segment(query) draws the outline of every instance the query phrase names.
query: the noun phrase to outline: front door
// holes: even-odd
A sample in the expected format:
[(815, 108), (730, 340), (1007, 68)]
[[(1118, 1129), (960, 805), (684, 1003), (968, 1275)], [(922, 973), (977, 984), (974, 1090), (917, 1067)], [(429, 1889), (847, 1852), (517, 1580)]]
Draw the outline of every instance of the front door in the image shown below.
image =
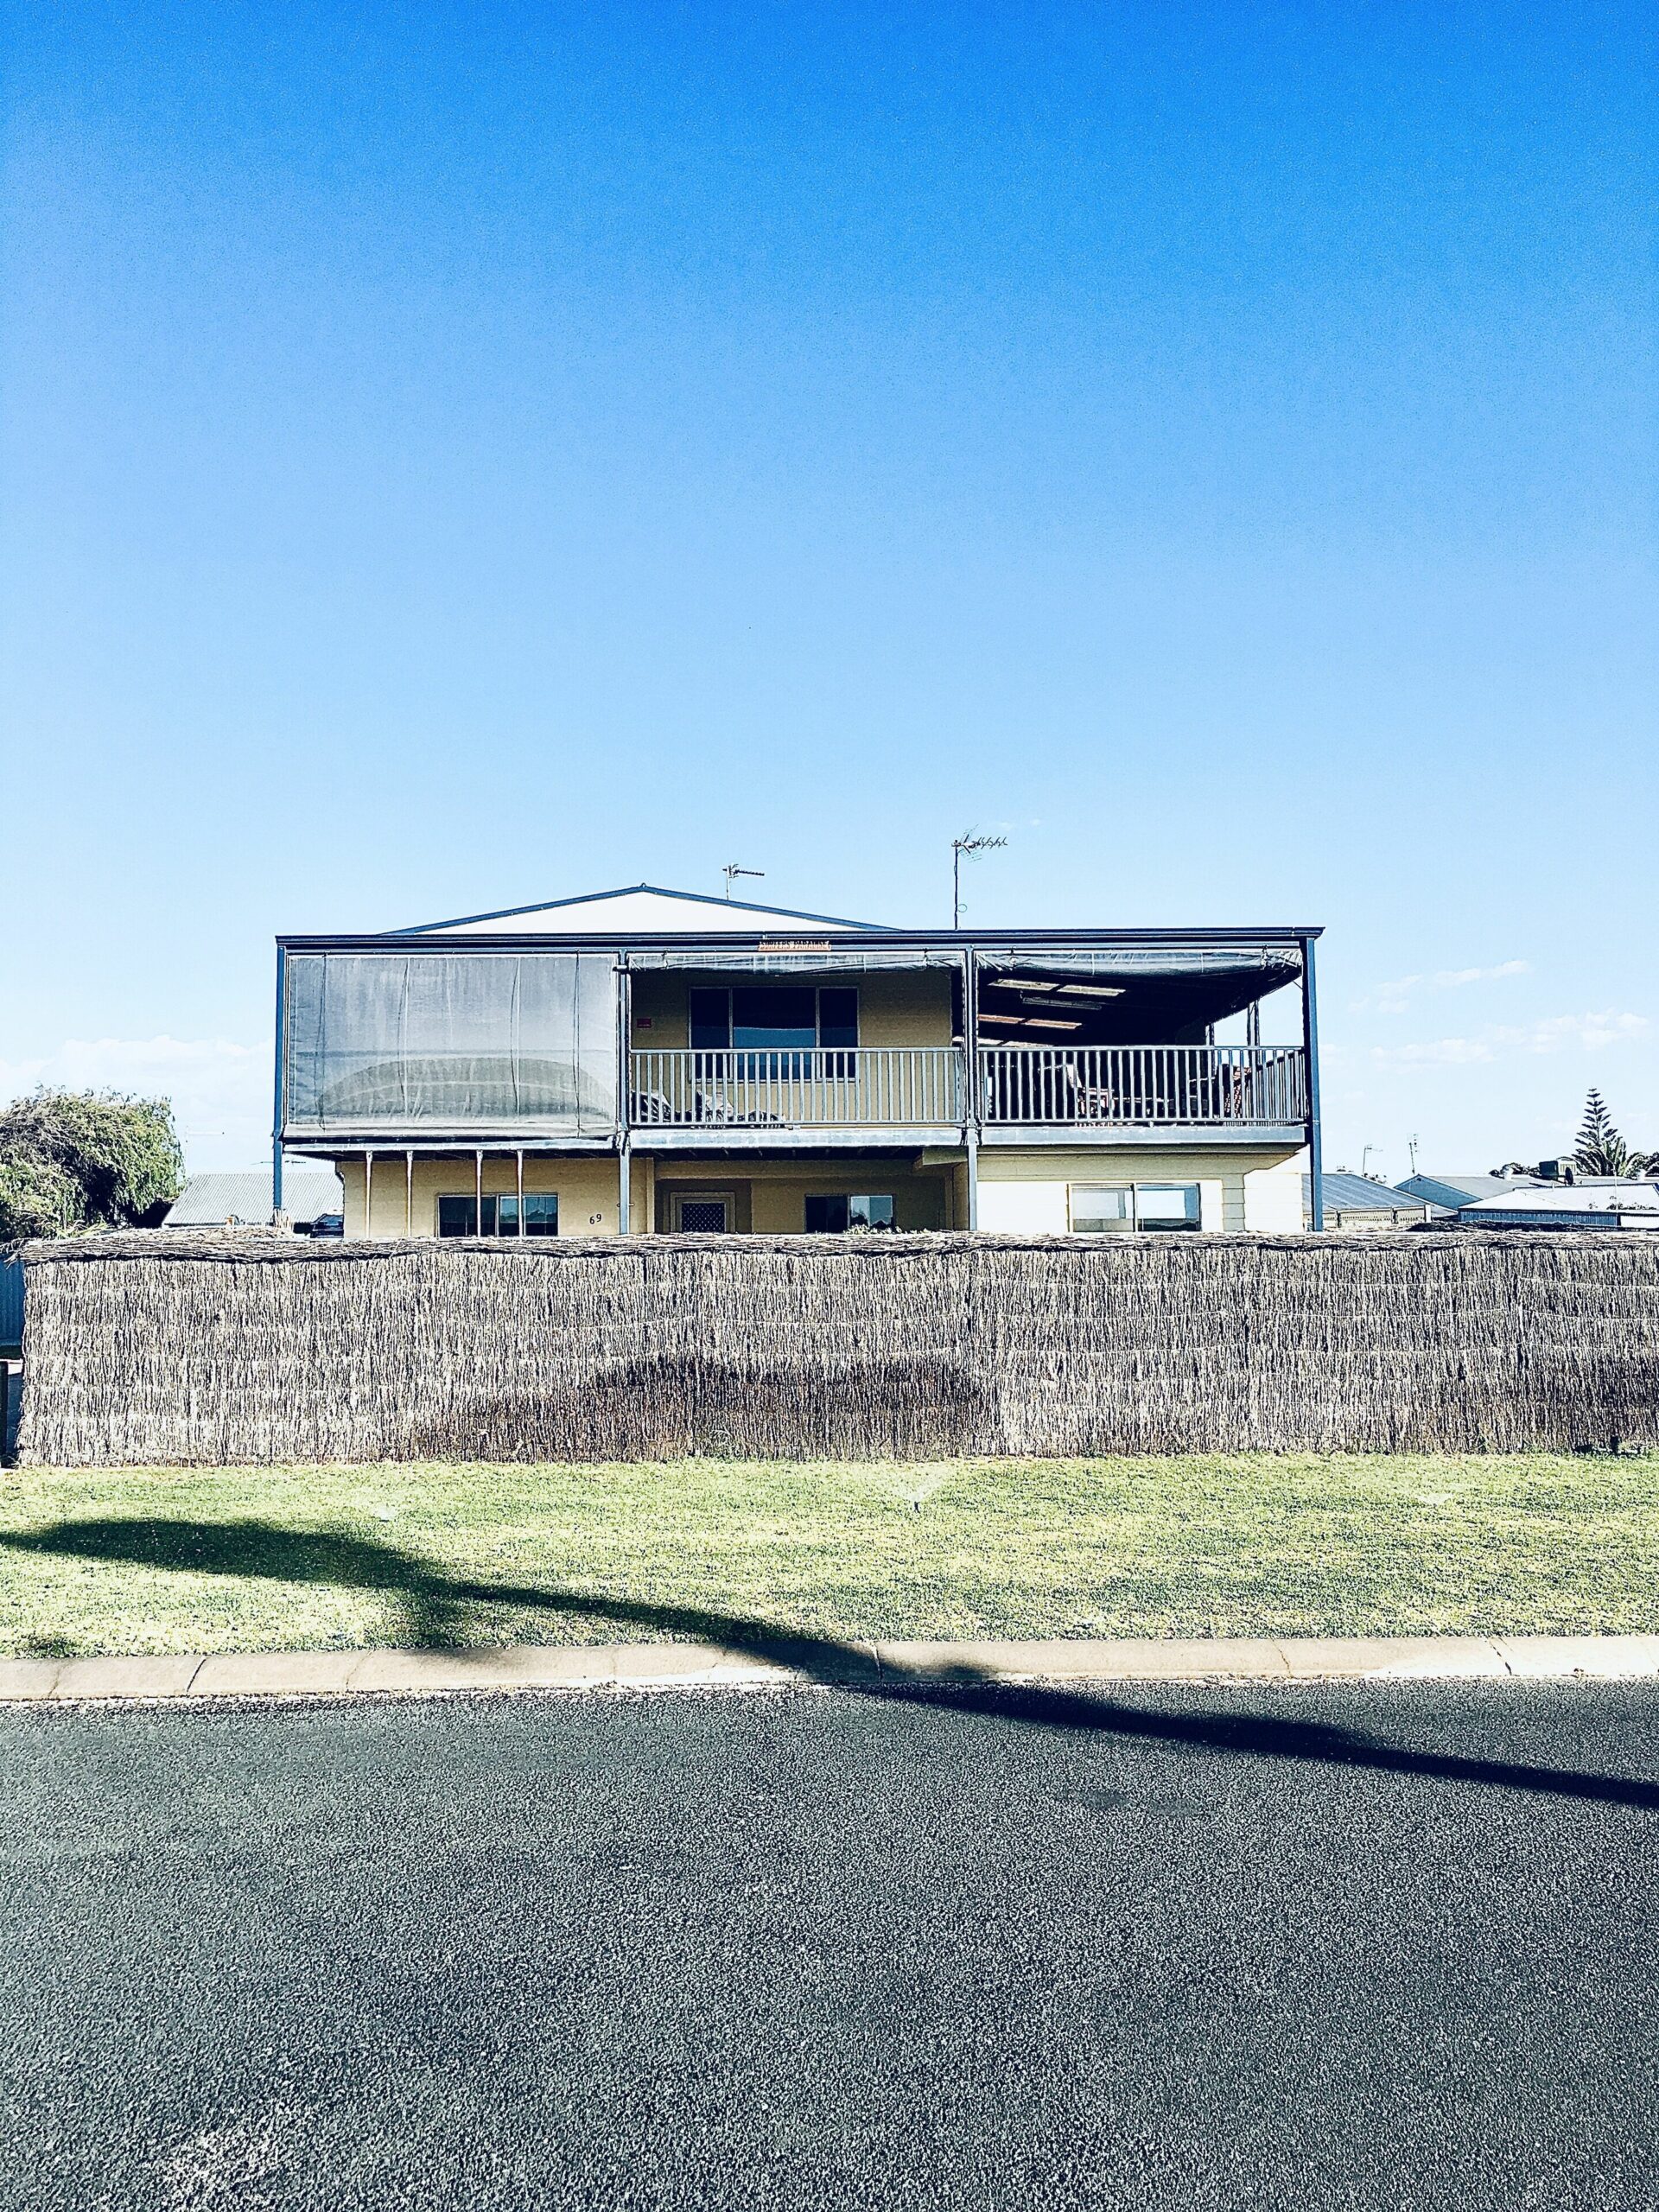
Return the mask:
[(728, 1233), (731, 1227), (731, 1199), (725, 1194), (677, 1192), (674, 1199), (674, 1227), (681, 1233)]

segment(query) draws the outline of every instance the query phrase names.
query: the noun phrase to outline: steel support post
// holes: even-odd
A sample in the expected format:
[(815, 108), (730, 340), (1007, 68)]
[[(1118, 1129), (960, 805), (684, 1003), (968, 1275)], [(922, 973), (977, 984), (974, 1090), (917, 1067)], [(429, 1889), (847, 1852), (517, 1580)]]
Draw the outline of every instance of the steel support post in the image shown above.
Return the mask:
[(963, 953), (963, 1077), (964, 1087), (963, 1107), (966, 1166), (968, 1230), (976, 1230), (979, 1224), (979, 1166), (980, 1082), (977, 1054), (978, 978), (976, 955), (970, 949)]
[(1306, 1069), (1311, 1203), (1310, 1224), (1313, 1232), (1323, 1232), (1322, 1150), (1314, 941), (1311, 937), (1303, 939), (1303, 1041)]
[(618, 1235), (632, 1234), (631, 1180), (631, 1120), (632, 978), (625, 953), (618, 958), (618, 1135), (619, 1194)]
[(272, 1137), (272, 1213), (276, 1214), (283, 1209), (283, 1141), (286, 1036), (285, 949), (279, 945), (277, 950), (275, 1028), (275, 1058)]

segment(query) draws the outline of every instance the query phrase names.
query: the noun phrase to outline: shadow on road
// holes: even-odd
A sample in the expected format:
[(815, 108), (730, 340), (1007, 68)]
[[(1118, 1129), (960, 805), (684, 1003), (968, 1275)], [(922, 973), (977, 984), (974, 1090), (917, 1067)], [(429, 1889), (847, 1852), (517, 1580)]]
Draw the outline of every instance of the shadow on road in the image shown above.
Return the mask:
[(999, 1684), (981, 1670), (960, 1667), (946, 1676), (909, 1681), (887, 1672), (878, 1683), (855, 1678), (861, 1655), (853, 1644), (704, 1609), (447, 1575), (431, 1563), (387, 1541), (325, 1533), (302, 1533), (258, 1522), (138, 1521), (111, 1517), (65, 1522), (31, 1534), (0, 1535), (0, 1545), (94, 1560), (385, 1592), (402, 1607), (401, 1640), (414, 1647), (454, 1647), (469, 1643), (481, 1609), (507, 1605), (609, 1622), (671, 1637), (775, 1653), (810, 1678), (870, 1696), (913, 1702), (948, 1701), (951, 1707), (1039, 1725), (1182, 1744), (1217, 1753), (1300, 1759), (1659, 1809), (1659, 1783), (1423, 1751), (1325, 1724), (1248, 1713), (1185, 1713), (1141, 1709), (1101, 1693)]

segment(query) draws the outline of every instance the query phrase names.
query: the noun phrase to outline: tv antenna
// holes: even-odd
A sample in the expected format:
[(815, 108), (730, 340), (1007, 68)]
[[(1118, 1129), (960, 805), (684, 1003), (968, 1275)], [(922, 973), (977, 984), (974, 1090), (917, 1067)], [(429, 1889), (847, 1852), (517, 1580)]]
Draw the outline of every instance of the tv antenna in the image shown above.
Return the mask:
[(982, 836), (971, 830), (953, 840), (953, 929), (960, 928), (960, 871), (963, 858), (989, 850), (1005, 848), (1008, 841), (1004, 836)]
[(734, 879), (747, 877), (762, 879), (766, 872), (746, 868), (734, 863), (725, 864), (722, 871), (725, 880), (725, 898), (729, 902), (733, 897), (733, 887)]

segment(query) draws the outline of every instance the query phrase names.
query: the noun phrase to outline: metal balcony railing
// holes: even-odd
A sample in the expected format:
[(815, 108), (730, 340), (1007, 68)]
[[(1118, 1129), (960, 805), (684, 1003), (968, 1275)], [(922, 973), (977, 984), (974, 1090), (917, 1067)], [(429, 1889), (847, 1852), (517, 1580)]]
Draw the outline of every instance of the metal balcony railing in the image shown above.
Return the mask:
[[(977, 1056), (981, 1120), (992, 1125), (1226, 1127), (1294, 1127), (1307, 1117), (1306, 1062), (1300, 1046), (982, 1046)], [(964, 1096), (961, 1057), (954, 1046), (799, 1050), (644, 1050), (631, 1054), (629, 1119), (632, 1127), (948, 1127), (963, 1122)]]
[(982, 1046), (978, 1056), (981, 1118), (988, 1123), (1061, 1125), (1292, 1126), (1305, 1121), (1307, 1112), (1305, 1055), (1300, 1047), (1243, 1046), (1056, 1047), (1012, 1046)]
[(790, 1050), (643, 1050), (631, 1053), (630, 1120), (633, 1126), (942, 1127), (961, 1123), (963, 1103), (959, 1056), (955, 1047), (934, 1047)]

